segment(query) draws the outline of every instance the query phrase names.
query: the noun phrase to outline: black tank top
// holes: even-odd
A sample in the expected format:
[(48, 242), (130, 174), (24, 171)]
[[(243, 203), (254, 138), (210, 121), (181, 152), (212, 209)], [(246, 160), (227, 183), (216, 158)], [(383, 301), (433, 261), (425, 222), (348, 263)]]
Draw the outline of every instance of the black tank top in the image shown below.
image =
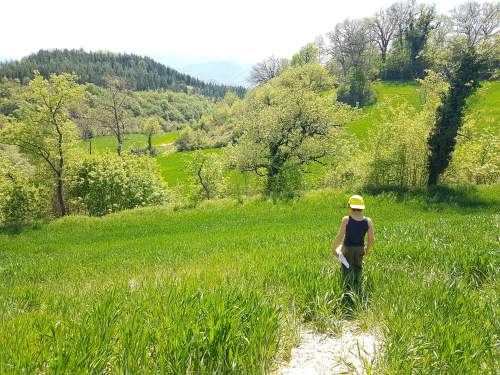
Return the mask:
[(344, 246), (364, 246), (364, 237), (368, 230), (368, 219), (366, 218), (360, 221), (356, 220), (350, 216), (347, 224), (345, 237), (344, 240)]

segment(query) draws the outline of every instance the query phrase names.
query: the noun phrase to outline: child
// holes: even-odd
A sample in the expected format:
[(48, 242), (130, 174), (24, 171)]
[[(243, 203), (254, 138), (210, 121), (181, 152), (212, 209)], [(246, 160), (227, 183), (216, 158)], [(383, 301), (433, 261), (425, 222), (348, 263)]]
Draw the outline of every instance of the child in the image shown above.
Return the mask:
[[(354, 195), (349, 198), (348, 205), (350, 216), (343, 217), (341, 225), (332, 247), (334, 256), (339, 256), (336, 251), (337, 247), (343, 242), (341, 252), (345, 257), (350, 267), (342, 266), (343, 276), (347, 279), (349, 288), (353, 286), (358, 289), (360, 287), (362, 267), (362, 260), (364, 255), (367, 255), (374, 242), (374, 226), (371, 219), (363, 215), (363, 211), (365, 207), (364, 201), (362, 197), (358, 195)], [(364, 239), (366, 234), (368, 234), (368, 241), (365, 246)]]

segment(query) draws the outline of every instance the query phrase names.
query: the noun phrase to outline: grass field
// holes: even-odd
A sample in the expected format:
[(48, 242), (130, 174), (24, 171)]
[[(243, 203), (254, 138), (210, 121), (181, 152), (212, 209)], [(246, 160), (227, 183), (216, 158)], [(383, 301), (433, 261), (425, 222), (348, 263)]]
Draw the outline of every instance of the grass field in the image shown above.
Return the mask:
[(202, 205), (199, 209), (174, 212), (160, 208), (137, 209), (99, 218), (69, 217), (17, 233), (0, 233), (0, 373), (189, 373), (252, 374), (269, 373), (279, 357), (285, 357), (294, 343), (298, 325), (309, 325), (320, 331), (338, 329), (340, 319), (356, 319), (364, 329), (378, 332), (383, 340), (376, 373), (391, 374), (423, 373), (450, 374), (494, 373), (498, 370), (500, 324), (498, 237), (499, 231), (500, 187), (478, 189), (372, 193), (366, 195), (368, 214), (375, 220), (377, 244), (365, 261), (364, 279), (365, 293), (352, 310), (344, 305), (338, 264), (332, 258), (329, 248), (345, 210), (346, 193), (330, 191), (315, 192), (298, 201), (275, 204), (264, 201), (251, 201), (241, 205), (224, 201)]
[(418, 85), (414, 82), (376, 82), (373, 86), (375, 91), (377, 100), (374, 104), (363, 108), (363, 118), (355, 121), (348, 125), (348, 130), (354, 134), (360, 141), (365, 141), (368, 137), (368, 130), (372, 125), (381, 119), (381, 105), (388, 103), (395, 105), (405, 102), (415, 107), (421, 106), (421, 100), (418, 91)]

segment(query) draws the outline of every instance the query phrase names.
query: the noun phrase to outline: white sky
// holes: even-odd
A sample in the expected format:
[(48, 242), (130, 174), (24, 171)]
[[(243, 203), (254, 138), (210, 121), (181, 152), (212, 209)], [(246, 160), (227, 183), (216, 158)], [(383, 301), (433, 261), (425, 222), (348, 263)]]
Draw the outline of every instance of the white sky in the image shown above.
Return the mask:
[[(242, 63), (252, 63), (272, 54), (287, 57), (319, 35), (330, 31), (336, 23), (346, 18), (359, 18), (373, 14), (377, 9), (391, 4), (395, 0), (323, 0), (232, 0), (120, 0), (0, 0), (0, 57), (19, 58), (40, 49), (61, 48), (83, 48), (87, 50), (106, 50), (150, 55), (173, 54), (188, 61), (231, 60)], [(465, 0), (443, 0), (434, 2), (440, 12), (446, 12)]]

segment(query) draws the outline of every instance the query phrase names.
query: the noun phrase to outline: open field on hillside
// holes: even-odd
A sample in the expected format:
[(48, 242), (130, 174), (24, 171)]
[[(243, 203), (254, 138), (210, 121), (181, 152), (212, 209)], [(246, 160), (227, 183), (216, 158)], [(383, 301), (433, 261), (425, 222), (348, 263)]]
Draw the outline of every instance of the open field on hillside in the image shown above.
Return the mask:
[(99, 218), (69, 217), (15, 233), (0, 233), (0, 373), (80, 373), (82, 369), (94, 373), (112, 372), (209, 373), (255, 374), (270, 372), (279, 357), (285, 357), (294, 343), (298, 326), (307, 325), (318, 331), (336, 331), (342, 319), (356, 319), (364, 330), (377, 332), (383, 339), (375, 373), (393, 374), (414, 373), (493, 373), (498, 369), (499, 305), (499, 186), (475, 190), (450, 190), (442, 188), (428, 192), (391, 192), (367, 195), (368, 214), (376, 223), (377, 246), (365, 260), (364, 281), (365, 293), (352, 310), (342, 303), (342, 289), (338, 263), (331, 258), (330, 245), (345, 210), (346, 193), (329, 191), (311, 193), (303, 199), (286, 204), (254, 201), (240, 205), (224, 201), (206, 204), (197, 209), (175, 212), (160, 208), (137, 209)]

